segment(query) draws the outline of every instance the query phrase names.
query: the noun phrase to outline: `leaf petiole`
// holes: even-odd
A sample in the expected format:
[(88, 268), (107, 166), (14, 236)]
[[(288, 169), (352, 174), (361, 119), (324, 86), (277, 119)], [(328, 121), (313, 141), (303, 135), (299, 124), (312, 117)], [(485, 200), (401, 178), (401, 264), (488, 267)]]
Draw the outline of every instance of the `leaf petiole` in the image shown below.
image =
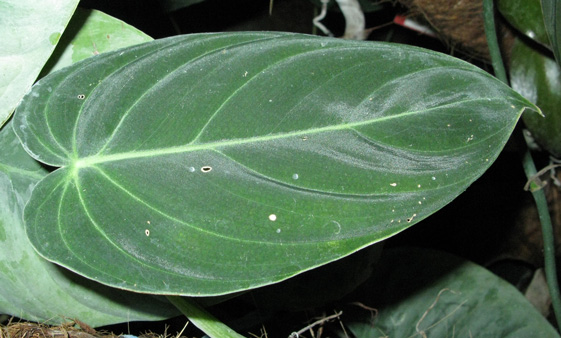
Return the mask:
[(175, 306), (196, 326), (211, 338), (245, 338), (241, 335), (240, 335), (217, 319), (205, 310), (192, 299), (178, 296), (167, 296), (168, 300)]

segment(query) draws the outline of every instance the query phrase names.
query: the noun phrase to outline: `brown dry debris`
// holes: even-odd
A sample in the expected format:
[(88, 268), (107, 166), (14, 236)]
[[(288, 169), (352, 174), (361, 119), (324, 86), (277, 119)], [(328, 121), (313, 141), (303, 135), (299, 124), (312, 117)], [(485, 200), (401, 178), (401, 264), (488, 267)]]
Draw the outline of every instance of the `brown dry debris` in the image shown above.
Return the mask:
[(0, 326), (0, 338), (116, 338), (119, 336), (96, 331), (84, 323), (77, 321), (79, 322), (70, 322), (59, 326), (53, 327), (36, 323), (24, 322), (10, 323), (5, 326)]
[[(489, 53), (484, 30), (482, 8), (482, 0), (398, 0), (404, 5), (410, 9), (409, 15), (413, 17), (420, 17), (427, 21), (450, 47), (452, 50), (459, 49), (471, 56), (478, 59), (485, 60), (489, 60)], [(509, 46), (512, 44), (512, 35), (503, 27), (501, 33), (504, 50), (510, 50)]]
[[(0, 338), (123, 338), (123, 334), (118, 335), (107, 331), (97, 331), (82, 321), (75, 319), (76, 320), (57, 326), (50, 326), (43, 324), (28, 322), (13, 322), (10, 320), (8, 324), (4, 325), (0, 324)], [(168, 335), (166, 330), (163, 334), (159, 334), (151, 332), (147, 332), (140, 334), (138, 338), (185, 338), (182, 334), (189, 322), (187, 322), (183, 330), (174, 336)]]

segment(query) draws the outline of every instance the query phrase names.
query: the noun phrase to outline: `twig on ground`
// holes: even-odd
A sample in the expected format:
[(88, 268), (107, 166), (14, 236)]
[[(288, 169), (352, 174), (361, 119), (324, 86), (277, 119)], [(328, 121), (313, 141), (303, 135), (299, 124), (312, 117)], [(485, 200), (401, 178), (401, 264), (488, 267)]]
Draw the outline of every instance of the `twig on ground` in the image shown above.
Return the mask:
[(448, 288), (443, 288), (445, 289), (440, 290), (435, 300), (434, 301), (427, 309), (423, 314), (417, 323), (415, 327), (417, 333), (424, 338), (428, 338), (427, 337), (425, 330), (421, 330), (420, 327), (421, 322), (425, 319), (429, 312), (435, 307), (439, 300), (442, 294), (446, 291), (456, 294), (458, 293)]
[(367, 306), (360, 302), (353, 302), (350, 304), (355, 305), (370, 312), (371, 314), (371, 320), (373, 326), (375, 319), (378, 315), (379, 311), (375, 308), (374, 308)]
[(333, 319), (337, 318), (341, 316), (343, 312), (341, 311), (338, 312), (334, 314), (320, 319), (307, 326), (296, 332), (291, 333), (288, 338), (296, 338), (300, 337), (300, 335), (312, 328), (318, 325), (320, 325)]

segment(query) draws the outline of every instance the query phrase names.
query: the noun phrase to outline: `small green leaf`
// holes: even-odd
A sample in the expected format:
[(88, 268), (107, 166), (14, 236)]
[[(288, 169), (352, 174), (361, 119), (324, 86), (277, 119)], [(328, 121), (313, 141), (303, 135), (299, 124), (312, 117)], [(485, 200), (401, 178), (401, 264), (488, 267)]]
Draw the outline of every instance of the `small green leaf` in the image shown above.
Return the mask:
[(25, 211), (26, 231), (36, 249), (45, 257), (86, 276), (118, 288), (172, 295), (219, 295), (270, 284), (337, 259), (393, 235), (422, 220), (455, 198), (489, 167), (503, 147), (524, 108), (538, 109), (511, 89), (474, 66), (442, 54), (406, 46), (357, 42), (285, 33), (232, 33), (176, 36), (97, 56), (58, 71), (38, 83), (16, 112), (14, 129), (30, 154), (46, 164), (62, 167), (39, 182)]
[(497, 0), (497, 8), (510, 24), (523, 34), (536, 41), (544, 45), (549, 47), (550, 43), (545, 29), (540, 0), (523, 0), (519, 1), (501, 0)]
[(520, 40), (516, 40), (511, 53), (510, 77), (512, 88), (540, 107), (545, 117), (537, 114), (524, 114), (522, 118), (538, 144), (555, 156), (561, 156), (561, 109), (561, 70), (558, 64), (551, 58), (530, 47)]
[(49, 41), (52, 43), (50, 44), (56, 45), (58, 42), (61, 36), (61, 34), (57, 32), (58, 33), (54, 33), (49, 37)]
[(23, 0), (0, 0), (0, 12), (2, 16), (0, 23), (0, 36), (2, 36), (2, 47), (0, 51), (0, 127), (5, 124), (23, 96), (32, 86), (44, 65), (54, 49), (58, 39), (64, 30), (77, 5), (78, 0), (43, 1)]
[[(375, 277), (364, 286), (369, 291), (361, 294), (371, 295), (371, 298), (362, 298), (360, 302), (377, 309), (378, 313), (374, 318), (372, 313), (362, 308), (348, 309), (342, 319), (348, 329), (357, 337), (365, 338), (392, 337), (521, 337), (559, 337), (558, 333), (521, 293), (511, 285), (480, 266), (449, 254), (425, 249), (399, 248), (385, 251), (375, 273)], [(343, 333), (339, 337), (347, 337)]]
[(541, 0), (542, 8), (543, 12), (543, 16), (545, 27), (556, 61), (561, 67), (561, 0)]
[(89, 57), (105, 52), (153, 40), (152, 38), (135, 28), (117, 19), (99, 11), (77, 8), (77, 9), (68, 25), (60, 43), (47, 63), (42, 72), (45, 74), (52, 72)]

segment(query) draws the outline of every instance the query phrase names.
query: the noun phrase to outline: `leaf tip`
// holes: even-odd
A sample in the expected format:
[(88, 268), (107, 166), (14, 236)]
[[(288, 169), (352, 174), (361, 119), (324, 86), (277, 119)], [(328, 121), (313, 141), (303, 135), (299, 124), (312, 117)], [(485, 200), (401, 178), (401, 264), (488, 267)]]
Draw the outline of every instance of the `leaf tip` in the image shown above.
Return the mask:
[[(526, 104), (522, 109), (522, 113), (523, 113), (527, 110), (533, 111), (537, 113), (543, 117), (545, 117), (545, 116), (540, 108), (536, 105), (532, 103), (528, 103), (530, 104)], [(514, 107), (516, 106), (512, 105), (513, 108), (516, 108)]]

